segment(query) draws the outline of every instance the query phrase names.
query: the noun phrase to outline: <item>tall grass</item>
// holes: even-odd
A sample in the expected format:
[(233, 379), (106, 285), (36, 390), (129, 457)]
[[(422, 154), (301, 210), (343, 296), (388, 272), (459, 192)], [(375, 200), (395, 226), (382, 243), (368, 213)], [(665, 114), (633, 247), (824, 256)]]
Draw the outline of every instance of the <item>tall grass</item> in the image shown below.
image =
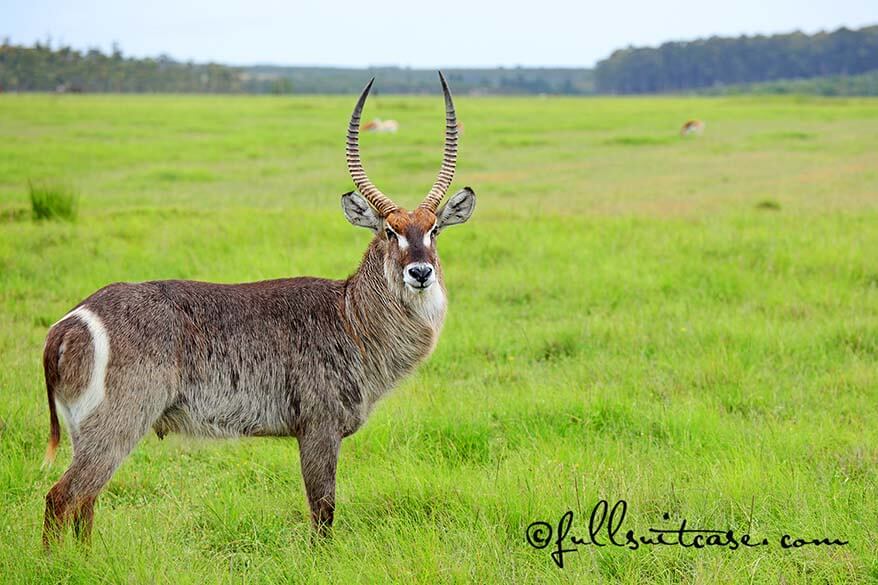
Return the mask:
[(74, 221), (78, 215), (79, 194), (73, 187), (65, 183), (49, 181), (29, 181), (28, 184), (30, 200), (34, 219), (39, 220), (55, 220)]

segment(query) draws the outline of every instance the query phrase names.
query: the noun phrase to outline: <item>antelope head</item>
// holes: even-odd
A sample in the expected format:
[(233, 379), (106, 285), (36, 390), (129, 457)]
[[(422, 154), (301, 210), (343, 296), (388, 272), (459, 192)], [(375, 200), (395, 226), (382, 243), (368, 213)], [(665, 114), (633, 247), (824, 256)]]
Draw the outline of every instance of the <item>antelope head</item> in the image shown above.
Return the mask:
[(446, 109), (446, 125), (444, 157), (437, 179), (421, 204), (412, 211), (401, 208), (374, 186), (368, 177), (361, 163), (358, 140), (361, 113), (375, 78), (367, 84), (357, 101), (348, 127), (346, 149), (347, 166), (357, 190), (342, 195), (342, 204), (345, 215), (352, 224), (373, 230), (385, 256), (385, 275), (393, 288), (403, 287), (413, 293), (422, 293), (434, 285), (439, 277), (439, 264), (436, 246), (437, 237), (444, 228), (467, 221), (474, 210), (476, 194), (468, 187), (458, 192), (439, 210), (439, 205), (451, 185), (457, 160), (458, 129), (453, 100), (444, 76), (440, 71), (439, 75), (443, 91)]

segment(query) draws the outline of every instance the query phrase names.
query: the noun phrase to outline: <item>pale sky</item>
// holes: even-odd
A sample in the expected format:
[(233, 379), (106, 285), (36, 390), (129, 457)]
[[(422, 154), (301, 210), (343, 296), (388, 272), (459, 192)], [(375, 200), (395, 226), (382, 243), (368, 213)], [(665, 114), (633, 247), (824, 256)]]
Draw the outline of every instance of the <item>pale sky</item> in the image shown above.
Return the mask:
[(116, 40), (126, 55), (153, 56), (165, 53), (179, 60), (213, 61), (231, 64), (331, 65), (342, 66), (396, 65), (423, 68), (466, 66), (591, 66), (617, 48), (632, 45), (656, 45), (669, 40), (687, 40), (714, 35), (767, 34), (779, 32), (833, 30), (843, 25), (852, 28), (878, 23), (878, 0), (728, 0), (721, 2), (690, 0), (611, 0), (599, 3), (552, 0), (437, 0), (427, 3), (416, 0), (374, 0), (357, 3), (313, 0), (191, 0), (67, 0), (0, 0), (0, 38), (9, 37), (13, 43), (28, 44), (51, 37), (53, 46), (63, 43), (78, 49), (98, 47), (107, 52)]

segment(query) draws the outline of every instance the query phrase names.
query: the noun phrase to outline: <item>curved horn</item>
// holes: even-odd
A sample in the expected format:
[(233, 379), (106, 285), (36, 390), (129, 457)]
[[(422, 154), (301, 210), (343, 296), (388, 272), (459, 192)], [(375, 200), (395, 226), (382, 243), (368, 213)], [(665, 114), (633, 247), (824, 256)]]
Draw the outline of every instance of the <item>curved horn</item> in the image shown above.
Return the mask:
[(450, 91), (444, 76), (440, 70), (439, 75), (443, 91), (446, 109), (446, 124), (445, 141), (443, 161), (437, 179), (420, 207), (425, 208), (435, 212), (440, 202), (450, 187), (454, 174), (456, 165), (458, 144), (458, 130), (454, 105)]
[(360, 159), (358, 137), (362, 110), (375, 78), (373, 77), (365, 87), (360, 96), (353, 111), (348, 127), (346, 145), (346, 157), (348, 169), (352, 179), (360, 193), (384, 218), (399, 207), (373, 185), (366, 174)]

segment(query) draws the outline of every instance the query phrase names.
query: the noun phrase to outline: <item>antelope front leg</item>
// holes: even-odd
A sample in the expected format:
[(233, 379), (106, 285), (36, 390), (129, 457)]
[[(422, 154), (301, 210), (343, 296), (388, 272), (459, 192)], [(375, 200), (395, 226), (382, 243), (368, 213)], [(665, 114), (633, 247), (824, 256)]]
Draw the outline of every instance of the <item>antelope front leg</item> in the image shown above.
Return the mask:
[(310, 507), (313, 526), (320, 536), (330, 536), (334, 516), (336, 471), (341, 435), (334, 429), (323, 429), (318, 427), (307, 431), (299, 437), (301, 468)]

